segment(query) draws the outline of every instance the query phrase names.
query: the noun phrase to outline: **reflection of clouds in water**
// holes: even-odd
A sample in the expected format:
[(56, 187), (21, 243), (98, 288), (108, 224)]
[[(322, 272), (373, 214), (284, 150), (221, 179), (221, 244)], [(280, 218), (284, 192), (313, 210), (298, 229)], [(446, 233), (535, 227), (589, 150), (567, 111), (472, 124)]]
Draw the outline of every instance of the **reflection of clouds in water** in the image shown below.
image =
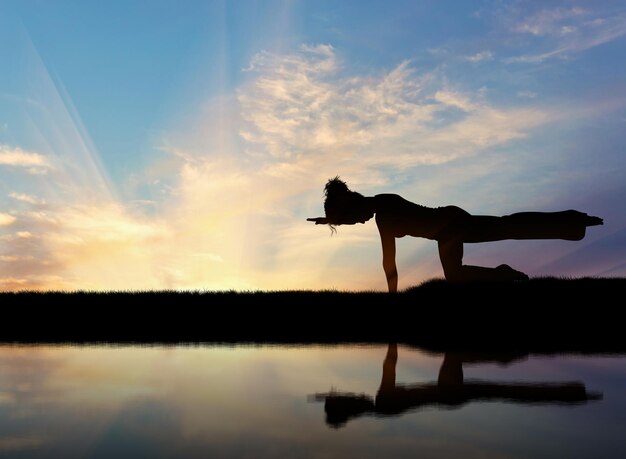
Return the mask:
[(12, 404), (16, 403), (16, 400), (13, 394), (8, 392), (0, 392), (0, 405), (5, 404)]
[(8, 454), (13, 453), (21, 453), (25, 451), (38, 449), (46, 446), (47, 438), (43, 436), (2, 436), (0, 439), (0, 453)]
[[(279, 438), (297, 436), (298, 429), (285, 431), (284, 417), (294, 416), (289, 422), (293, 426), (306, 427), (298, 417), (298, 411), (307, 406), (305, 397), (306, 385), (335, 383), (350, 384), (351, 378), (330, 376), (335, 368), (350, 372), (369, 360), (375, 362), (373, 372), (378, 371), (378, 362), (370, 357), (381, 352), (377, 349), (364, 349), (351, 359), (330, 349), (312, 347), (297, 350), (281, 348), (222, 348), (58, 347), (0, 347), (0, 394), (5, 415), (0, 421), (0, 428), (17, 431), (12, 446), (35, 447), (35, 442), (18, 442), (18, 438), (34, 438), (44, 431), (48, 439), (47, 449), (86, 451), (95, 448), (110, 452), (121, 438), (134, 449), (162, 443), (163, 450), (174, 452), (177, 444), (184, 452), (189, 441), (204, 452), (213, 443), (225, 451), (233, 447), (242, 436)], [(259, 435), (259, 426), (266, 426)], [(347, 358), (353, 362), (346, 367)]]

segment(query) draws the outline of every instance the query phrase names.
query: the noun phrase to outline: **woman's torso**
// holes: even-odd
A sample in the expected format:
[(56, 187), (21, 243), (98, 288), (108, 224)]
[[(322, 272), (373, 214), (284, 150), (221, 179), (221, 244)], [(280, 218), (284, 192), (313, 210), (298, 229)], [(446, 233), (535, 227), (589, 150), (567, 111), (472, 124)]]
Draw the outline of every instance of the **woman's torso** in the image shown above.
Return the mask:
[(456, 206), (449, 206), (434, 208), (419, 205), (411, 202), (395, 194), (379, 194), (374, 197), (376, 217), (376, 221), (380, 231), (391, 234), (395, 237), (413, 236), (437, 240), (448, 238), (464, 227), (464, 221), (471, 214)]

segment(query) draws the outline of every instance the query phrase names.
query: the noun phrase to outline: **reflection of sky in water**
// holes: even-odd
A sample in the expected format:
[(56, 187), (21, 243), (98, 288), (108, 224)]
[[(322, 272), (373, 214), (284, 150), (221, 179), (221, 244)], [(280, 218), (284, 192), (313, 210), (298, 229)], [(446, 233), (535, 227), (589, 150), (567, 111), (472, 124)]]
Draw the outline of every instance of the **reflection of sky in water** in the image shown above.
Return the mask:
[[(474, 401), (456, 408), (424, 407), (388, 417), (360, 416), (334, 430), (325, 424), (324, 403), (310, 401), (309, 395), (333, 390), (376, 395), (387, 346), (303, 347), (195, 347), (30, 347), (0, 346), (0, 457), (364, 457), (624, 457), (626, 442), (622, 427), (626, 424), (626, 359), (622, 356), (533, 356), (504, 366), (494, 363), (463, 365), (465, 378), (501, 382), (522, 381), (545, 382), (582, 381), (589, 391), (602, 392), (604, 399), (572, 406)], [(442, 356), (400, 346), (396, 371), (398, 383), (436, 382)]]

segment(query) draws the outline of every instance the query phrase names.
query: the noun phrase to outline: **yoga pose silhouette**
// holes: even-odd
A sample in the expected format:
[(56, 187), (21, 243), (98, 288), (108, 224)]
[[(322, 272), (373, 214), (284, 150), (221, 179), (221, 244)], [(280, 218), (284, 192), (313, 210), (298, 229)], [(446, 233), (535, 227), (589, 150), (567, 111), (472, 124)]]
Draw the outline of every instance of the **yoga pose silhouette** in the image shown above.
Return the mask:
[(464, 243), (475, 243), (515, 239), (559, 239), (576, 241), (584, 238), (587, 226), (602, 225), (603, 219), (574, 210), (555, 212), (522, 212), (504, 216), (473, 215), (456, 206), (432, 208), (413, 203), (396, 194), (379, 194), (368, 198), (352, 190), (338, 176), (327, 182), (324, 189), (325, 195), (324, 207), (326, 216), (306, 219), (317, 224), (328, 224), (334, 232), (335, 226), (364, 223), (374, 217), (379, 230), (382, 246), (383, 269), (386, 275), (389, 292), (397, 292), (398, 275), (396, 264), (396, 239), (406, 236), (421, 237), (437, 241), (439, 254), (445, 277), (449, 281), (504, 281), (529, 280), (527, 275), (504, 264), (494, 268), (466, 265), (462, 263)]

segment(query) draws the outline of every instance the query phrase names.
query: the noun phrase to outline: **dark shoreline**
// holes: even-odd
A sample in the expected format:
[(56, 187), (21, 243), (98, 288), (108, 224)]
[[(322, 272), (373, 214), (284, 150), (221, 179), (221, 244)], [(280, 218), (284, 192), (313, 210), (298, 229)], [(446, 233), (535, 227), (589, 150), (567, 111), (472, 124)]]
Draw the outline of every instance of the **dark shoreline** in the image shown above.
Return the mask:
[(562, 353), (626, 353), (626, 334), (620, 316), (620, 309), (626, 290), (626, 278), (536, 278), (527, 282), (511, 283), (452, 284), (442, 280), (433, 280), (399, 293), (322, 291), (194, 292), (157, 291), (96, 293), (92, 292), (0, 293), (0, 304), (5, 314), (0, 333), (0, 342), (31, 344), (44, 343), (185, 344), (283, 344), (402, 343), (436, 351), (465, 350), (487, 350)]

